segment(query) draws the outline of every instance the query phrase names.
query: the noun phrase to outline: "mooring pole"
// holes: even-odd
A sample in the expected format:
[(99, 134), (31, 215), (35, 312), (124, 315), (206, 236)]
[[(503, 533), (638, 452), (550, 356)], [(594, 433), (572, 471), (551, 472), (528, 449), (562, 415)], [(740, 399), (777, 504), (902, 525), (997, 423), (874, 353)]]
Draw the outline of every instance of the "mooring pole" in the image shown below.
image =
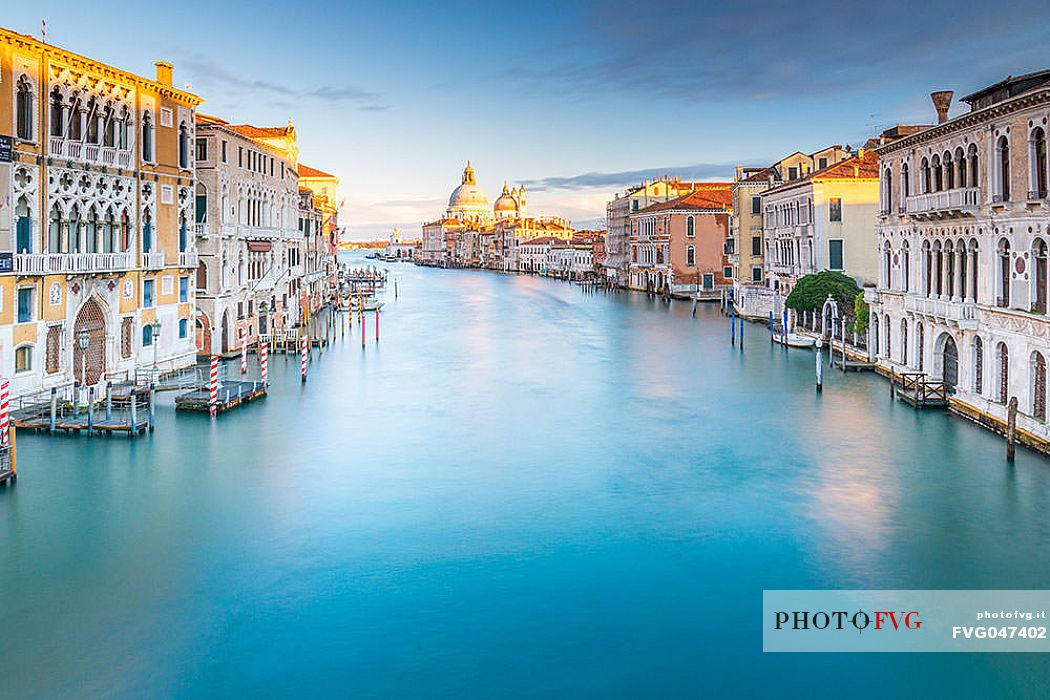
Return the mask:
[(774, 329), (773, 312), (771, 309), (769, 312), (769, 322), (770, 340), (771, 346), (774, 342)]
[(73, 417), (75, 418), (79, 417), (79, 390), (80, 384), (76, 381), (74, 381), (73, 386)]
[(378, 344), (380, 337), (380, 312), (378, 306), (375, 310), (375, 339)]
[(816, 364), (815, 368), (816, 374), (816, 392), (822, 392), (822, 369), (823, 365), (822, 360), (822, 339), (818, 338), (816, 342), (816, 349), (815, 358)]
[(51, 392), (49, 430), (53, 434), (56, 429), (57, 405), (57, 388), (52, 387)]
[(1013, 462), (1015, 457), (1016, 427), (1016, 421), (1018, 406), (1018, 401), (1016, 397), (1011, 397), (1008, 407), (1008, 417), (1006, 439), (1006, 453), (1007, 461)]
[(106, 420), (108, 421), (112, 419), (112, 382), (107, 380), (106, 389), (106, 405), (105, 412)]
[(94, 425), (94, 414), (95, 392), (95, 387), (93, 386), (89, 388), (88, 406), (87, 411), (88, 415), (87, 422), (87, 432), (89, 436), (93, 433)]
[(731, 325), (731, 344), (735, 345), (736, 323), (735, 309), (730, 311)]
[(740, 349), (743, 350), (744, 348), (744, 331), (745, 323), (743, 318), (741, 317), (738, 323), (739, 327), (740, 345)]
[(137, 436), (138, 432), (137, 417), (137, 396), (136, 389), (132, 388), (130, 394), (130, 418), (131, 422), (130, 427), (131, 436)]
[(148, 395), (149, 399), (148, 416), (148, 426), (150, 431), (155, 430), (155, 404), (156, 392), (155, 383), (151, 383), (149, 386), (149, 391)]

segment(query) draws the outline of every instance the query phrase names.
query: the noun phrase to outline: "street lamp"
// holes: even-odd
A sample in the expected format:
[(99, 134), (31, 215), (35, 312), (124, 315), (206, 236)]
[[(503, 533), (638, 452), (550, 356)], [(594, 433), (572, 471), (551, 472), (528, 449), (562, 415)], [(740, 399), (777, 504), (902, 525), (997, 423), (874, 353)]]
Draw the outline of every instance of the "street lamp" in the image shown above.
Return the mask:
[(90, 335), (88, 329), (82, 329), (77, 334), (77, 345), (81, 352), (81, 386), (86, 388), (87, 383), (86, 366), (86, 360), (87, 350), (90, 344)]
[(156, 370), (157, 364), (157, 347), (159, 343), (161, 327), (159, 320), (155, 320), (150, 324), (151, 330), (151, 341), (154, 348), (154, 353), (153, 364), (154, 370)]

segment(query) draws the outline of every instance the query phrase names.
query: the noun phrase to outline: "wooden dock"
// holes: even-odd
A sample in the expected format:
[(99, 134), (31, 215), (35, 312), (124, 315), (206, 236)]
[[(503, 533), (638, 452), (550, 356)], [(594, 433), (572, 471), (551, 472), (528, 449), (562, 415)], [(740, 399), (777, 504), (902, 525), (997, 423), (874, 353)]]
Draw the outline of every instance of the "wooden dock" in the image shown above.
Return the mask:
[[(218, 412), (225, 412), (243, 404), (267, 396), (267, 385), (259, 381), (235, 381), (225, 380), (219, 384), (216, 408)], [(176, 410), (203, 412), (209, 412), (211, 408), (210, 390), (207, 384), (176, 396), (175, 402)]]
[(944, 408), (948, 406), (948, 393), (943, 381), (926, 381), (926, 373), (904, 373), (896, 375), (900, 383), (896, 391), (897, 397), (915, 408)]
[(20, 398), (18, 402), (11, 410), (11, 422), (17, 428), (54, 432), (60, 431), (91, 436), (127, 432), (131, 437), (152, 430), (155, 423), (154, 389), (133, 386), (115, 387), (109, 384), (105, 396), (97, 396), (93, 389), (86, 391), (73, 385), (55, 387), (45, 392)]

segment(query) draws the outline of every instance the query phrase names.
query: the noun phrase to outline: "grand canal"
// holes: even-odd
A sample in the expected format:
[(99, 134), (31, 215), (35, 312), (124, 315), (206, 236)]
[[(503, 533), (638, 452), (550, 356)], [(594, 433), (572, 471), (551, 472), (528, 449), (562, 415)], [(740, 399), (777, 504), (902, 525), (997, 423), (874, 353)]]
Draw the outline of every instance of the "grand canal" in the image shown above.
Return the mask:
[(174, 697), (1045, 697), (1050, 665), (1044, 655), (762, 654), (759, 632), (763, 588), (1047, 588), (1050, 581), (1050, 462), (1023, 450), (1008, 467), (1001, 439), (958, 419), (893, 403), (882, 380), (827, 371), (823, 395), (813, 392), (813, 354), (772, 349), (761, 326), (749, 325), (745, 352), (730, 346), (728, 325), (711, 306), (691, 317), (689, 304), (654, 301), (639, 295), (594, 293), (549, 280), (395, 265), (398, 300), (388, 291), (380, 344), (361, 346), (357, 328), (311, 365), (309, 382), (300, 386), (296, 361), (274, 357), (270, 397), (217, 419), (175, 413), (167, 396), (154, 434), (138, 441), (19, 435), (20, 482), (0, 493), (0, 696), (7, 698), (97, 696)]

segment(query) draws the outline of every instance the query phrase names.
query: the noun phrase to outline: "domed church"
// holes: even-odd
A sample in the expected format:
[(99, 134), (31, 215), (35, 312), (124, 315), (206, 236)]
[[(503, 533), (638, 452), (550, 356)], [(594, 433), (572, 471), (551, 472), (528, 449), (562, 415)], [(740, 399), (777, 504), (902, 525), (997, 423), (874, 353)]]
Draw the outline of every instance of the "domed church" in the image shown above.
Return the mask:
[(495, 220), (504, 220), (524, 217), (527, 197), (524, 185), (511, 190), (504, 181), (502, 193), (490, 210), (487, 195), (477, 183), (474, 169), (468, 161), (462, 176), (461, 184), (451, 192), (445, 218), (478, 224), (487, 224)]

